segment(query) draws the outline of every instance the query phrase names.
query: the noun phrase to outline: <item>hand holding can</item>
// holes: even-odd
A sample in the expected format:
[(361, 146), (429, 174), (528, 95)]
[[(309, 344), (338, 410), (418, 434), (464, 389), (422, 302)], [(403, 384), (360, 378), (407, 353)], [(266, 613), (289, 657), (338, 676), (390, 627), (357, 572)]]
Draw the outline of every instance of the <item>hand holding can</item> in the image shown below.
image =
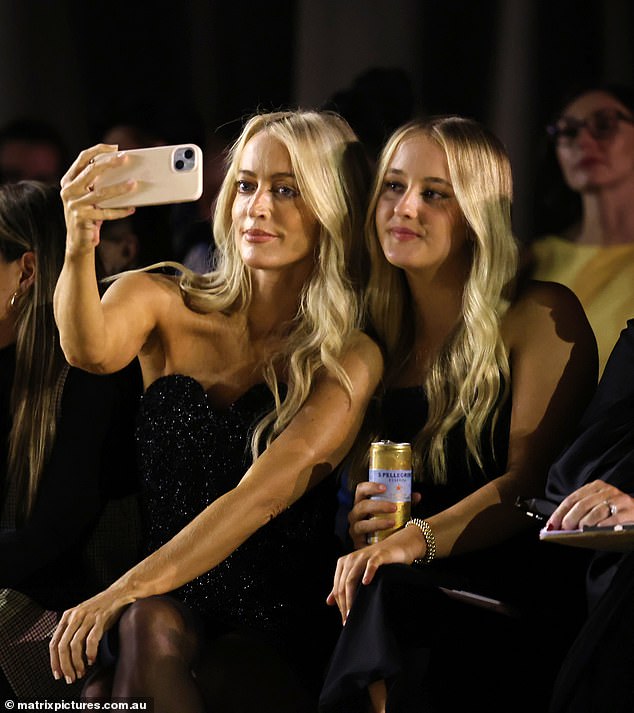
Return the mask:
[(384, 440), (372, 443), (370, 449), (369, 482), (384, 484), (385, 488), (383, 493), (372, 496), (372, 500), (381, 500), (391, 502), (396, 505), (396, 511), (392, 514), (396, 524), (392, 528), (375, 531), (367, 536), (368, 544), (372, 544), (384, 539), (397, 530), (402, 528), (410, 518), (411, 512), (411, 488), (412, 470), (411, 443), (396, 443)]

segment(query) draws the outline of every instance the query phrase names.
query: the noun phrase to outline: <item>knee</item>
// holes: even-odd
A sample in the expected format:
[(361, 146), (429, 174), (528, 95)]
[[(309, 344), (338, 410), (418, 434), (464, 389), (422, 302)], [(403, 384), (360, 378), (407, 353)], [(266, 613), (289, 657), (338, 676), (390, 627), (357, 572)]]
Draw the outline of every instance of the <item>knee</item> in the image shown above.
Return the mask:
[(184, 614), (177, 603), (163, 597), (151, 597), (137, 601), (128, 607), (122, 616), (119, 625), (119, 637), (122, 642), (130, 643), (135, 642), (143, 646), (143, 650), (148, 653), (163, 651), (167, 648), (180, 648), (185, 640), (190, 639), (190, 631)]
[(88, 700), (96, 698), (101, 698), (105, 700), (110, 699), (112, 694), (114, 672), (113, 667), (97, 668), (91, 672), (85, 682), (81, 692), (81, 700)]

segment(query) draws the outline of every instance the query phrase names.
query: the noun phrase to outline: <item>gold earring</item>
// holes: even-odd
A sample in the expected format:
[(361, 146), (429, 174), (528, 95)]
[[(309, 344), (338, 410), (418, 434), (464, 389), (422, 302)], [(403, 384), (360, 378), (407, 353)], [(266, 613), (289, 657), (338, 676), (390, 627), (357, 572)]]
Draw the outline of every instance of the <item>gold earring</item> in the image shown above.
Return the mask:
[(12, 295), (10, 299), (9, 305), (12, 310), (15, 306), (17, 299), (19, 295), (18, 291), (16, 290)]

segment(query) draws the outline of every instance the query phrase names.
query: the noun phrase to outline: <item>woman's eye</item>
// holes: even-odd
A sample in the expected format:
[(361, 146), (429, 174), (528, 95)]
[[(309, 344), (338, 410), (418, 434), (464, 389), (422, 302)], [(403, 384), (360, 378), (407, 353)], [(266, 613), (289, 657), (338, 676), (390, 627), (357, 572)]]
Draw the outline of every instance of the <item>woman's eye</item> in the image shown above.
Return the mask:
[(295, 188), (286, 185), (282, 185), (273, 188), (272, 190), (273, 194), (279, 196), (283, 198), (295, 198), (299, 196), (299, 191)]
[(245, 180), (236, 180), (237, 193), (252, 193), (255, 189), (255, 184)]
[(403, 191), (403, 185), (396, 181), (384, 181), (384, 191), (394, 192), (398, 193)]
[(427, 201), (435, 201), (444, 199), (447, 197), (446, 194), (430, 189), (423, 191), (422, 194), (423, 198)]

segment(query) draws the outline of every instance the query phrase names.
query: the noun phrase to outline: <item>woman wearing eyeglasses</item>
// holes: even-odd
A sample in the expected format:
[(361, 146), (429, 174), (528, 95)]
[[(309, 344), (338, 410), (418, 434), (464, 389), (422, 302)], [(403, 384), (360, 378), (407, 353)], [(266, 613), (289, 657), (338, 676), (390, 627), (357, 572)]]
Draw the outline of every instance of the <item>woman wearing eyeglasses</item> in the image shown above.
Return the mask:
[[(634, 313), (634, 92), (631, 88), (615, 85), (598, 85), (572, 93), (548, 129), (565, 186), (556, 199), (557, 209), (565, 224), (560, 235), (547, 235), (530, 246), (533, 278), (559, 282), (571, 288), (579, 297), (597, 338), (601, 373), (620, 333)], [(549, 230), (560, 228), (551, 224)], [(566, 208), (572, 198), (571, 209)]]

